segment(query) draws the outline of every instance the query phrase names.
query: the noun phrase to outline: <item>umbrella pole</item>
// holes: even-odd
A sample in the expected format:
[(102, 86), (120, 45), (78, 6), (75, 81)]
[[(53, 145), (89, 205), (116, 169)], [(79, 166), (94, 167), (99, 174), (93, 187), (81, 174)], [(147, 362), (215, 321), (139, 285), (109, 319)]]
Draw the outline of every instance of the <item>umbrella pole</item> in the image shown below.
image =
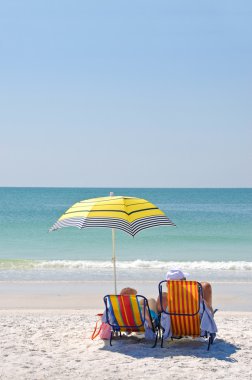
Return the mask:
[[(115, 295), (117, 294), (117, 290), (116, 277), (116, 264), (115, 247), (115, 230), (116, 229), (112, 228), (112, 258), (114, 274), (114, 283)], [(110, 196), (113, 197), (114, 195), (114, 193), (112, 192), (110, 192)]]
[(112, 258), (114, 273), (114, 284), (115, 294), (117, 294), (117, 290), (116, 275), (116, 264), (115, 247), (115, 230), (116, 229), (112, 228)]

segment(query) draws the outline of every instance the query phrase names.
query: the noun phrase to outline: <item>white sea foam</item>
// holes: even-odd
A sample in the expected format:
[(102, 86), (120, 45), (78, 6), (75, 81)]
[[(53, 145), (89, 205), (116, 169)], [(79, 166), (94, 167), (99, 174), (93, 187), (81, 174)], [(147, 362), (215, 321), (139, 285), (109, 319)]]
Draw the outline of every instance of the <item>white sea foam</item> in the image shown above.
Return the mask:
[[(179, 267), (186, 271), (199, 271), (203, 270), (216, 271), (228, 271), (232, 270), (243, 271), (252, 271), (252, 262), (244, 261), (217, 261), (213, 262), (209, 261), (189, 261), (177, 262), (175, 261), (135, 260), (133, 261), (117, 261), (116, 265), (118, 269), (125, 270), (131, 269), (132, 270), (167, 270), (167, 268), (175, 267)], [(84, 271), (92, 269), (101, 270), (108, 270), (112, 269), (112, 261), (72, 260), (0, 260), (0, 270), (69, 270), (74, 270)]]

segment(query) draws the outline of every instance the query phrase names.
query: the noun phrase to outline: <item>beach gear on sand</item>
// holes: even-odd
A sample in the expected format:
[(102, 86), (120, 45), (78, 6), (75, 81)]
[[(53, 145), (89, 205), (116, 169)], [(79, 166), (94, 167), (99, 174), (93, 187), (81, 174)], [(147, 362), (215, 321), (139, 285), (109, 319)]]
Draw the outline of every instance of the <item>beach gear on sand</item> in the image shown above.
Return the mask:
[[(155, 347), (157, 342), (158, 334), (158, 326), (154, 326), (151, 316), (150, 309), (148, 304), (148, 300), (143, 296), (139, 295), (106, 295), (104, 298), (106, 318), (106, 321), (111, 327), (110, 345), (112, 345), (112, 339), (115, 333), (124, 333), (128, 334), (134, 332), (141, 333), (145, 333), (145, 338), (155, 340), (153, 347)], [(150, 327), (148, 322), (146, 318), (146, 313), (150, 314), (149, 315)], [(139, 302), (142, 298), (143, 302), (142, 308)]]
[[(163, 340), (169, 338), (179, 338), (188, 336), (195, 337), (203, 337), (208, 338), (208, 350), (213, 342), (217, 331), (217, 327), (213, 319), (212, 314), (206, 306), (202, 296), (202, 287), (200, 283), (196, 281), (177, 281), (169, 280), (159, 282), (159, 292), (161, 307), (161, 328), (162, 334), (161, 345), (163, 348)], [(163, 292), (163, 285), (166, 285), (167, 296), (167, 308), (164, 309), (162, 301), (164, 295)]]
[(99, 336), (100, 339), (106, 340), (110, 339), (111, 329), (110, 325), (107, 323), (102, 321), (103, 314), (101, 313), (96, 315), (99, 317), (96, 322), (94, 330), (91, 337), (92, 340)]
[(116, 267), (115, 244), (115, 229), (119, 229), (133, 236), (142, 230), (147, 228), (165, 225), (168, 226), (175, 226), (173, 222), (155, 205), (144, 199), (132, 197), (120, 196), (114, 196), (112, 192), (109, 197), (103, 197), (84, 200), (76, 203), (65, 212), (51, 228), (49, 231), (53, 231), (65, 227), (77, 227), (81, 229), (83, 228), (96, 227), (104, 227), (112, 229), (112, 259), (114, 271), (114, 280), (115, 294), (117, 294), (116, 279)]

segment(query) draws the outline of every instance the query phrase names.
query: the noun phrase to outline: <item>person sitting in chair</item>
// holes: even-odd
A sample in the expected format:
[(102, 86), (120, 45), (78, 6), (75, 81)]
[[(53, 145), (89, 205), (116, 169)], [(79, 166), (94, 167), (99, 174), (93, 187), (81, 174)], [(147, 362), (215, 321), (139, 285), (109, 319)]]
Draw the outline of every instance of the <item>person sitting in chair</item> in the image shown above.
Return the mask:
[[(170, 286), (177, 290), (176, 294), (171, 292), (167, 293), (162, 291), (162, 297), (160, 300), (160, 294), (157, 300), (157, 306), (158, 310), (161, 314), (160, 320), (160, 324), (162, 328), (162, 340), (173, 337), (180, 338), (188, 334), (191, 335), (209, 337), (209, 343), (214, 340), (217, 330), (216, 324), (213, 318), (214, 314), (212, 306), (212, 289), (210, 284), (206, 282), (202, 282), (201, 284), (202, 291), (200, 295), (200, 299), (195, 298), (195, 300), (199, 301), (199, 309), (195, 314), (191, 314), (190, 307), (193, 307), (194, 294), (189, 292), (185, 297), (185, 293), (178, 290), (182, 288), (186, 289), (188, 284), (184, 284), (181, 282), (186, 281), (187, 273), (183, 273), (180, 269), (172, 269), (166, 273), (166, 280), (172, 282), (167, 285), (170, 290)], [(173, 324), (174, 320), (178, 317), (180, 321), (183, 315), (191, 316), (192, 317), (199, 313), (198, 324), (193, 325), (192, 321), (189, 330), (185, 327), (187, 326), (181, 327), (179, 323)], [(177, 310), (181, 307), (186, 307), (188, 297), (190, 300), (189, 309), (187, 309), (187, 313), (182, 310), (178, 311), (174, 310), (174, 305)], [(197, 288), (197, 283), (194, 281), (192, 287)], [(169, 307), (171, 307), (172, 312), (169, 314)], [(198, 326), (196, 330), (194, 330), (196, 325)], [(177, 280), (181, 283), (176, 284)], [(181, 299), (179, 298), (181, 293)]]
[[(150, 316), (146, 309), (145, 312), (145, 316), (148, 323), (149, 327), (152, 327), (151, 323), (151, 319), (154, 325), (154, 327), (158, 325), (158, 318), (157, 303), (155, 299), (151, 298), (148, 299), (148, 302), (150, 310)], [(133, 288), (127, 287), (128, 288), (123, 288), (120, 293), (120, 295), (137, 295), (137, 290)], [(139, 303), (141, 307), (142, 309), (144, 305), (144, 301), (142, 298)], [(142, 313), (143, 315), (143, 310)]]
[[(211, 312), (213, 314), (214, 314), (212, 306), (212, 288), (210, 283), (206, 282), (201, 282), (203, 297), (205, 304)], [(187, 273), (183, 273), (182, 270), (178, 269), (172, 269), (166, 273), (166, 280), (186, 280), (186, 276), (190, 275)], [(164, 310), (166, 310), (167, 306), (167, 293), (163, 292), (162, 295), (162, 305)], [(157, 303), (157, 308), (158, 312), (161, 312), (160, 296), (158, 296)]]

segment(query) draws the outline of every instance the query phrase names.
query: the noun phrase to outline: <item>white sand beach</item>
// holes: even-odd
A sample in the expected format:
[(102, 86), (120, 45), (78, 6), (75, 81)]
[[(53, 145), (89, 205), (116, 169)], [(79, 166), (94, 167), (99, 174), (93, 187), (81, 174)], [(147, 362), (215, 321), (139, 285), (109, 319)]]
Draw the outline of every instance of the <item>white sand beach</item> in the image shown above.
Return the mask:
[(251, 361), (252, 357), (252, 312), (225, 312), (221, 311), (216, 314), (216, 319), (219, 330), (216, 341), (208, 353), (207, 344), (201, 340), (185, 339), (168, 343), (161, 349), (159, 341), (156, 348), (151, 348), (151, 342), (132, 337), (127, 337), (114, 341), (111, 348), (108, 343), (98, 339), (91, 341), (90, 337), (96, 318), (96, 313), (102, 311), (93, 309), (75, 310), (59, 310), (12, 309), (0, 311), (0, 379), (38, 380), (47, 379), (144, 379), (168, 378), (179, 379), (252, 379)]

